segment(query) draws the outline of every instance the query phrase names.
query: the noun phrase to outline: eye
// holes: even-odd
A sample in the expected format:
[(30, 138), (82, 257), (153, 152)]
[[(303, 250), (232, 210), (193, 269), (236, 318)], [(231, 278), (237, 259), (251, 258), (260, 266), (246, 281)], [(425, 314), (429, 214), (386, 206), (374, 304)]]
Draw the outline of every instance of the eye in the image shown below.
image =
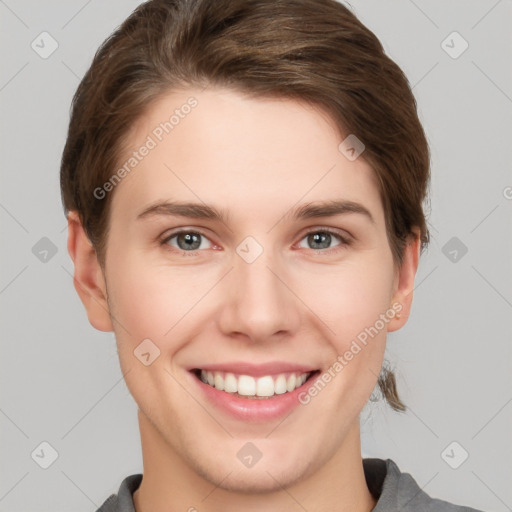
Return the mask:
[[(308, 232), (301, 241), (304, 240), (312, 247), (305, 247), (305, 248), (318, 249), (330, 249), (330, 246), (333, 241), (333, 238), (338, 240), (339, 243), (334, 246), (334, 251), (342, 249), (346, 246), (350, 245), (350, 240), (339, 233), (330, 229), (322, 228), (323, 229), (318, 229)], [(299, 246), (304, 248), (301, 244)]]
[[(207, 241), (211, 244), (208, 238), (200, 232), (195, 231), (181, 230), (168, 236), (161, 241), (161, 245), (169, 245), (174, 248), (185, 252), (195, 252), (199, 249), (206, 249), (211, 247), (206, 246), (203, 242)], [(171, 242), (175, 239), (175, 243)]]
[[(182, 254), (187, 253), (191, 255), (202, 249), (212, 248), (213, 244), (204, 234), (198, 231), (188, 230), (180, 230), (165, 237), (160, 243), (163, 246), (169, 246)], [(311, 249), (317, 252), (331, 252), (330, 249), (334, 252), (352, 244), (350, 239), (333, 230), (326, 228), (317, 229), (307, 233), (300, 241), (306, 240), (310, 247), (304, 247), (301, 243), (298, 247)], [(333, 241), (338, 241), (338, 243), (332, 246)]]

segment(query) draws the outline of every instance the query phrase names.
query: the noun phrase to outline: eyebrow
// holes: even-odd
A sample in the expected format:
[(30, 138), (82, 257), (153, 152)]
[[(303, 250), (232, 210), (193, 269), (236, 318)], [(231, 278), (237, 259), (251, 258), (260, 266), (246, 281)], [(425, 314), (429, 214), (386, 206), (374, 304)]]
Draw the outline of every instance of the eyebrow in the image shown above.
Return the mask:
[[(228, 222), (229, 215), (225, 209), (220, 210), (210, 205), (202, 203), (171, 201), (161, 201), (149, 206), (137, 215), (137, 219), (142, 219), (155, 216), (180, 216), (197, 219), (215, 220), (224, 223)], [(304, 204), (297, 208), (291, 209), (283, 218), (295, 220), (302, 220), (320, 217), (328, 217), (345, 214), (353, 213), (362, 215), (373, 223), (376, 223), (370, 211), (366, 207), (359, 203), (353, 201), (338, 199), (339, 200), (321, 201)]]

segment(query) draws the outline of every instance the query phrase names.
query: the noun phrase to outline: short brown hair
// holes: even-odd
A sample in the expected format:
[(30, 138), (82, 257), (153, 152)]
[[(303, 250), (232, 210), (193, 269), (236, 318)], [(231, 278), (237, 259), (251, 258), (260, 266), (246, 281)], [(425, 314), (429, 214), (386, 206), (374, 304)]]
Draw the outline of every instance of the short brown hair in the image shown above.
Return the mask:
[[(97, 253), (100, 264), (104, 267), (112, 192), (99, 200), (93, 192), (114, 174), (130, 129), (153, 102), (174, 89), (190, 86), (223, 86), (257, 97), (280, 97), (306, 101), (326, 112), (336, 124), (342, 137), (354, 134), (366, 146), (362, 157), (372, 167), (378, 179), (386, 223), (386, 229), (395, 264), (401, 266), (404, 247), (416, 227), (420, 232), (421, 252), (430, 241), (422, 205), (428, 192), (430, 159), (428, 143), (417, 113), (417, 105), (406, 77), (398, 65), (389, 58), (374, 33), (364, 26), (348, 8), (334, 0), (150, 0), (140, 5), (100, 47), (74, 95), (68, 134), (61, 162), (61, 192), (65, 211), (76, 210), (87, 234)], [(406, 410), (397, 395), (393, 372), (383, 369), (378, 384), (388, 403), (396, 410)]]

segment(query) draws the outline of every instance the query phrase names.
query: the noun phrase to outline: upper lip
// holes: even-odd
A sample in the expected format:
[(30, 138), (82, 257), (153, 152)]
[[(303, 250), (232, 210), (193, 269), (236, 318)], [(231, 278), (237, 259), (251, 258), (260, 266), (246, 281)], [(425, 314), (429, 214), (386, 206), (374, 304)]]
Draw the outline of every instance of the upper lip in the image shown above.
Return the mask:
[(190, 367), (189, 371), (197, 369), (214, 372), (215, 371), (232, 373), (242, 375), (248, 375), (256, 377), (290, 372), (305, 373), (312, 372), (318, 369), (309, 365), (305, 365), (294, 363), (279, 361), (275, 361), (259, 364), (249, 363), (251, 362), (238, 361), (240, 362), (231, 362), (201, 365)]

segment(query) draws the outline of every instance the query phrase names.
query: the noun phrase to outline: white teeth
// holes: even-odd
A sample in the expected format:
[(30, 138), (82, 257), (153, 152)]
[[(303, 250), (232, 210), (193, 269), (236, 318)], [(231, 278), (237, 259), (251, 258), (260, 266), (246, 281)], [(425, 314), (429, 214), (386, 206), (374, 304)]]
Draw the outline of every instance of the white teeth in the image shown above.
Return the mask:
[(289, 392), (294, 390), (296, 386), (296, 378), (295, 374), (291, 374), (293, 375), (290, 375), (287, 381), (287, 391)]
[(216, 372), (201, 370), (200, 377), (202, 381), (219, 390), (246, 396), (270, 397), (276, 394), (282, 394), (293, 391), (304, 383), (311, 373), (306, 373), (300, 374), (292, 373), (287, 376), (284, 374), (280, 374), (275, 378), (269, 375), (257, 378), (246, 375), (236, 375), (232, 373)]
[(241, 395), (250, 396), (254, 396), (256, 393), (256, 382), (254, 378), (250, 376), (245, 375), (241, 375), (238, 379), (238, 393)]
[(233, 373), (228, 373), (225, 375), (224, 384), (224, 391), (232, 393), (236, 393), (237, 391), (237, 380)]
[(221, 391), (224, 390), (224, 381), (222, 378), (222, 376), (217, 373), (214, 376), (214, 382), (215, 388), (221, 390)]
[(273, 396), (275, 393), (275, 387), (273, 379), (271, 376), (264, 376), (266, 377), (259, 378), (256, 383), (256, 396)]
[(278, 394), (282, 394), (287, 392), (287, 380), (285, 376), (283, 375), (279, 375), (276, 380), (275, 383), (275, 393)]

